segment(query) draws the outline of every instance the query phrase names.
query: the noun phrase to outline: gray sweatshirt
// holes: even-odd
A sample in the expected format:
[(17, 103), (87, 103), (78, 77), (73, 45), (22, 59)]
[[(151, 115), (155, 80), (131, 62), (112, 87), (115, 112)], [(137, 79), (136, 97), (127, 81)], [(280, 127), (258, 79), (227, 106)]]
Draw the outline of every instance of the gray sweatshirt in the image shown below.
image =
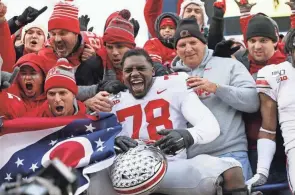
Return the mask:
[(246, 138), (244, 122), (242, 118), (242, 112), (252, 113), (257, 111), (259, 108), (259, 99), (256, 90), (255, 81), (243, 64), (234, 59), (216, 57), (212, 56), (213, 51), (207, 48), (206, 49), (204, 59), (198, 67), (194, 69), (189, 69), (180, 59), (172, 69), (179, 70), (183, 70), (193, 76), (199, 76), (205, 78), (214, 83), (220, 84), (215, 93), (199, 92), (199, 96), (201, 100), (211, 111), (215, 116), (219, 123), (221, 131), (220, 136), (212, 142), (202, 145), (195, 145), (188, 149), (188, 157), (191, 158), (200, 154), (209, 154), (215, 156), (231, 152), (240, 151), (247, 151), (247, 140)]

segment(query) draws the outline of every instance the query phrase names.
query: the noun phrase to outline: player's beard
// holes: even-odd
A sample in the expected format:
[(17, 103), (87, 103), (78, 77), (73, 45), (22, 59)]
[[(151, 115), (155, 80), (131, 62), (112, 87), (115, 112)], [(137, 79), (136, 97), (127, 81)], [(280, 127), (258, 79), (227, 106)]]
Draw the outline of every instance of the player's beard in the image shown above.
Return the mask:
[(146, 96), (146, 95), (149, 91), (154, 81), (154, 78), (153, 78), (148, 82), (147, 83), (145, 79), (144, 78), (143, 87), (144, 88), (142, 92), (143, 93), (135, 93), (133, 90), (133, 88), (131, 84), (129, 90), (136, 99), (141, 99)]

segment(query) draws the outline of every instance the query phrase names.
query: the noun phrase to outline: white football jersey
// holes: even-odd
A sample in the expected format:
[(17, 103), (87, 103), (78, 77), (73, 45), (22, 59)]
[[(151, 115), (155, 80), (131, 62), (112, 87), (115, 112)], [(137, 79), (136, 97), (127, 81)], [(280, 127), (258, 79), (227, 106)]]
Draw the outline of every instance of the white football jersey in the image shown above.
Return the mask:
[(134, 98), (132, 94), (128, 92), (121, 92), (113, 99), (114, 105), (112, 112), (116, 114), (119, 121), (123, 126), (123, 131), (128, 130), (128, 135), (134, 139), (151, 140), (157, 140), (161, 137), (157, 134), (157, 130), (166, 129), (187, 128), (187, 122), (181, 112), (181, 104), (186, 93), (190, 93), (188, 89), (187, 91), (186, 80), (189, 76), (185, 73), (179, 73), (176, 75), (169, 75), (160, 77), (156, 77), (154, 82), (151, 88), (144, 98), (138, 99)]
[[(188, 129), (193, 136), (195, 144), (204, 144), (214, 140), (220, 133), (218, 122), (208, 108), (202, 104), (197, 95), (192, 89), (188, 90), (187, 87), (186, 80), (189, 76), (185, 73), (176, 73), (174, 74), (160, 77), (156, 77), (152, 86), (146, 95), (146, 96), (141, 99), (137, 99), (128, 91), (120, 93), (113, 98), (114, 105), (112, 112), (116, 114), (119, 122), (122, 124), (123, 129), (121, 134), (135, 139), (146, 140), (157, 140), (162, 137), (156, 132), (163, 129)], [(194, 127), (187, 128), (188, 122)]]
[(279, 120), (281, 126), (282, 132), (284, 139), (286, 151), (290, 149), (295, 147), (295, 69), (290, 62), (284, 62), (277, 65), (270, 65), (266, 66), (259, 71), (257, 77), (256, 83), (258, 92), (265, 93), (275, 101), (276, 101), (278, 106)]

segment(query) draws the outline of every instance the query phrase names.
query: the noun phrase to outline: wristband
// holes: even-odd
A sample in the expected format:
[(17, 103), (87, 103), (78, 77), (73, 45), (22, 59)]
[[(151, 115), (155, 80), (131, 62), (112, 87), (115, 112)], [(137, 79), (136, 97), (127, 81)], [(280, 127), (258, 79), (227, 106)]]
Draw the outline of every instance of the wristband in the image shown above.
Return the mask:
[(270, 131), (265, 129), (261, 127), (260, 130), (262, 132), (264, 132), (274, 135), (276, 134), (276, 131)]

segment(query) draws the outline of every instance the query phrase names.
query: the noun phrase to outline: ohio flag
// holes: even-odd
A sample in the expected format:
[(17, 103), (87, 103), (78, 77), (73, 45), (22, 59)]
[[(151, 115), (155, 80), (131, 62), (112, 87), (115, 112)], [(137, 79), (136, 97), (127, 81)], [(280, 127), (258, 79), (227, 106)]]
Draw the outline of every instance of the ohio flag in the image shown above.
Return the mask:
[(117, 121), (116, 116), (110, 113), (101, 113), (96, 117), (91, 118), (77, 119), (72, 117), (50, 118), (22, 118), (6, 121), (0, 131), (0, 184), (15, 181), (17, 175), (21, 174), (24, 180), (35, 174), (40, 170), (52, 159), (57, 158), (61, 160), (66, 165), (77, 169), (79, 180), (79, 187), (75, 194), (79, 194), (86, 190), (89, 186), (89, 174), (99, 171), (108, 167), (113, 163), (115, 157), (114, 146), (114, 137), (122, 130), (121, 126)]

